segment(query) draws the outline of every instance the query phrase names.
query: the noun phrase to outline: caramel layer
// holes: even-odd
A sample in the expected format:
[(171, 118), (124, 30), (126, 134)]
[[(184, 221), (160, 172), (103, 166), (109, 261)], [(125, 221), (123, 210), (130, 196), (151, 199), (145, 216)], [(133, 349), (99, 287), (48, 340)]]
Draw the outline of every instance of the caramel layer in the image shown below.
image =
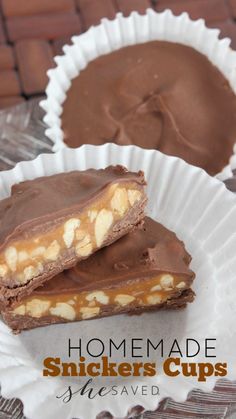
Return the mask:
[(151, 306), (157, 306), (164, 303), (173, 296), (187, 288), (186, 280), (183, 276), (171, 275), (167, 272), (149, 279), (142, 279), (138, 281), (129, 282), (127, 285), (113, 288), (80, 292), (66, 293), (50, 295), (42, 295), (24, 298), (11, 312), (12, 315), (21, 316), (27, 316), (35, 318), (52, 317), (58, 317), (68, 321), (83, 320), (100, 316), (109, 310), (110, 314), (114, 314), (123, 307), (129, 308)]
[(88, 256), (104, 244), (108, 235), (116, 223), (127, 215), (129, 211), (137, 203), (145, 197), (143, 190), (137, 183), (131, 182), (123, 182), (113, 184), (105, 189), (100, 197), (90, 202), (90, 204), (82, 210), (63, 219), (61, 223), (43, 234), (36, 235), (23, 240), (13, 241), (0, 256), (0, 272), (1, 282), (7, 284), (10, 277), (13, 285), (23, 285), (43, 272), (45, 265), (59, 260), (68, 252), (72, 255), (81, 259)]

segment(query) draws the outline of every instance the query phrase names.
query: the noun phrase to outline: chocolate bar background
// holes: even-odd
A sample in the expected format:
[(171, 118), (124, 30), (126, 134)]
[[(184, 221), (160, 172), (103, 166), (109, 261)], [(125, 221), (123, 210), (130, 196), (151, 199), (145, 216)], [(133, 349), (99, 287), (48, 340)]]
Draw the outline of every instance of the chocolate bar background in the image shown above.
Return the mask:
[(143, 14), (148, 7), (161, 12), (168, 7), (177, 15), (186, 10), (192, 19), (204, 18), (209, 27), (217, 27), (222, 30), (221, 37), (229, 36), (232, 40), (232, 47), (236, 49), (236, 0), (49, 0), (1, 0), (0, 7), (0, 109), (17, 104), (43, 93), (47, 84), (47, 78), (46, 71), (54, 66), (53, 56), (62, 54), (62, 46), (70, 41), (71, 35), (77, 35), (86, 30), (92, 25), (98, 24), (101, 18), (106, 17), (110, 19), (114, 18), (117, 12), (122, 12), (126, 17), (133, 9)]
[[(41, 122), (42, 112), (39, 108), (37, 99), (27, 100), (42, 94), (47, 82), (42, 63), (45, 62), (45, 48), (37, 49), (35, 53), (29, 54), (33, 69), (27, 74), (25, 70), (26, 78), (30, 78), (32, 85), (37, 86), (33, 79), (44, 80), (39, 90), (35, 86), (32, 93), (25, 95), (21, 85), (23, 76), (19, 69), (20, 61), (24, 61), (25, 68), (31, 68), (26, 59), (16, 58), (16, 47), (21, 39), (9, 42), (7, 23), (8, 19), (14, 22), (17, 17), (17, 9), (24, 12), (27, 16), (27, 21), (30, 22), (32, 16), (49, 15), (47, 22), (51, 21), (51, 25), (55, 27), (54, 16), (58, 14), (77, 14), (81, 26), (73, 28), (74, 34), (78, 34), (83, 30), (82, 23), (82, 10), (95, 10), (91, 15), (91, 23), (97, 23), (101, 16), (109, 16), (110, 10), (114, 13), (113, 4), (115, 4), (116, 11), (135, 10), (142, 11), (151, 3), (147, 0), (125, 0), (114, 3), (110, 0), (78, 0), (74, 2), (70, 0), (6, 0), (1, 2), (0, 33), (0, 89), (6, 89), (4, 95), (0, 95), (0, 107), (2, 108), (24, 101), (19, 106), (0, 112), (0, 142), (1, 146), (0, 159), (0, 171), (14, 166), (17, 161), (32, 159), (42, 152), (50, 152), (51, 145), (44, 135), (45, 125)], [(127, 415), (126, 419), (164, 419), (207, 418), (212, 419), (235, 418), (236, 410), (236, 382), (230, 382), (221, 379), (217, 384), (213, 392), (207, 393), (197, 390), (192, 391), (185, 403), (178, 403), (170, 399), (164, 399), (156, 412), (147, 412), (141, 415), (142, 407), (136, 407)], [(158, 11), (168, 7), (172, 9), (175, 14), (187, 10), (193, 18), (204, 17), (207, 21), (208, 26), (219, 28), (223, 31), (221, 37), (229, 36), (232, 40), (232, 46), (236, 49), (236, 0), (158, 0), (155, 7)], [(24, 419), (22, 403), (18, 399), (6, 400), (0, 396), (0, 417), (10, 419)], [(56, 38), (50, 41), (48, 36), (38, 35), (34, 38), (40, 40), (40, 44), (46, 45), (50, 57), (61, 52), (62, 45), (71, 37), (57, 32)], [(2, 81), (11, 79), (12, 75), (7, 75), (9, 70), (14, 73), (20, 93), (16, 95), (9, 94), (10, 84)], [(35, 52), (33, 33), (29, 30), (29, 37), (25, 39), (31, 41), (32, 49)], [(96, 419), (111, 419), (111, 415), (105, 412), (100, 414)], [(3, 11), (4, 2), (11, 11), (9, 17)], [(26, 54), (30, 44), (21, 40)], [(52, 64), (51, 58), (49, 63), (44, 68), (49, 68)], [(40, 23), (39, 29), (44, 31), (44, 27)], [(72, 24), (66, 25), (70, 32)], [(35, 63), (35, 55), (40, 57)], [(63, 28), (58, 25), (60, 32)], [(3, 62), (7, 63), (2, 68)], [(26, 13), (26, 7), (30, 7)]]

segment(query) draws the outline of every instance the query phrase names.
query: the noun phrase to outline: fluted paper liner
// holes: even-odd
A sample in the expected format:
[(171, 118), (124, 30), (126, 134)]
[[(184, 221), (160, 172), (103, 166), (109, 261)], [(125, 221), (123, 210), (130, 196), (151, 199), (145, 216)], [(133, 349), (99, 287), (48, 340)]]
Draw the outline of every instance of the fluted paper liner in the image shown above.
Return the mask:
[[(61, 116), (63, 102), (65, 101), (67, 92), (71, 85), (71, 80), (79, 75), (80, 71), (86, 67), (88, 63), (99, 56), (129, 45), (147, 42), (153, 40), (162, 40), (179, 43), (190, 46), (206, 56), (223, 74), (229, 82), (234, 92), (236, 92), (236, 52), (230, 48), (230, 38), (219, 39), (220, 30), (207, 28), (203, 19), (194, 21), (190, 19), (188, 14), (184, 13), (175, 17), (169, 9), (161, 13), (156, 13), (152, 9), (148, 9), (145, 15), (140, 15), (136, 12), (131, 13), (130, 17), (124, 17), (119, 12), (113, 22), (107, 19), (103, 19), (101, 24), (95, 27), (91, 27), (87, 32), (81, 35), (72, 37), (73, 45), (69, 46), (67, 45), (63, 47), (64, 55), (55, 57), (56, 64), (56, 68), (48, 71), (49, 81), (46, 91), (47, 98), (40, 103), (46, 113), (44, 120), (49, 127), (46, 131), (46, 135), (54, 142), (54, 152), (66, 146), (63, 140), (63, 132), (61, 128)], [(224, 170), (220, 178), (227, 176), (229, 172), (229, 165)]]
[[(75, 169), (82, 170), (89, 168), (103, 168), (111, 164), (123, 164), (132, 171), (143, 170), (148, 183), (147, 190), (149, 201), (147, 213), (176, 233), (185, 243), (187, 249), (193, 257), (190, 267), (197, 273), (193, 288), (196, 293), (196, 300), (184, 310), (147, 313), (138, 316), (127, 316), (121, 315), (108, 318), (46, 327), (25, 332), (18, 336), (14, 336), (6, 325), (0, 321), (0, 376), (1, 390), (4, 397), (18, 397), (24, 402), (24, 413), (30, 419), (42, 419), (42, 411), (44, 419), (69, 419), (76, 417), (83, 419), (93, 419), (101, 411), (109, 411), (116, 417), (124, 417), (131, 406), (141, 405), (150, 410), (155, 409), (162, 398), (171, 396), (177, 401), (184, 401), (192, 388), (200, 388), (208, 391), (212, 389), (218, 377), (209, 378), (206, 382), (198, 382), (196, 377), (186, 378), (182, 376), (171, 378), (164, 375), (161, 368), (162, 362), (153, 355), (149, 361), (159, 364), (157, 377), (114, 378), (112, 383), (120, 387), (134, 385), (157, 385), (160, 389), (160, 396), (151, 396), (131, 395), (98, 397), (91, 401), (79, 395), (66, 405), (56, 398), (70, 384), (76, 388), (85, 383), (86, 378), (77, 378), (71, 381), (64, 378), (46, 378), (42, 376), (42, 360), (48, 356), (58, 356), (65, 359), (69, 337), (75, 343), (80, 336), (84, 344), (93, 337), (101, 338), (105, 344), (109, 338), (121, 340), (125, 338), (128, 342), (133, 338), (153, 339), (156, 343), (163, 338), (167, 349), (176, 337), (182, 349), (186, 338), (193, 338), (202, 343), (205, 338), (216, 338), (217, 358), (205, 359), (203, 353), (186, 361), (193, 362), (228, 362), (228, 378), (236, 379), (235, 354), (236, 337), (235, 328), (235, 315), (236, 257), (235, 253), (236, 243), (235, 225), (236, 213), (236, 197), (228, 191), (220, 181), (207, 175), (203, 170), (189, 165), (182, 160), (174, 157), (169, 157), (155, 150), (144, 150), (134, 146), (120, 146), (108, 144), (102, 146), (83, 146), (77, 149), (66, 148), (54, 154), (45, 154), (30, 162), (20, 162), (14, 169), (0, 173), (0, 199), (9, 195), (11, 186), (17, 182), (37, 177)], [(95, 389), (104, 384), (104, 378), (95, 378), (94, 383)], [(105, 386), (111, 384), (110, 379), (105, 379)], [(138, 359), (127, 358), (133, 363)], [(72, 357), (71, 361), (78, 361), (78, 358)], [(118, 355), (115, 361), (122, 362)]]

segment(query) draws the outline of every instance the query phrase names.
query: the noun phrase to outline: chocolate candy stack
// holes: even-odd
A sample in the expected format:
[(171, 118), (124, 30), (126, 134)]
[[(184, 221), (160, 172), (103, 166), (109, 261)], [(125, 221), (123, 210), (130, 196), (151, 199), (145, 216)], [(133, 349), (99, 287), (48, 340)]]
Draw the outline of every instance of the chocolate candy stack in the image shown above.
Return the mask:
[(163, 308), (180, 308), (193, 300), (194, 294), (190, 288), (195, 274), (188, 268), (191, 258), (186, 251), (183, 243), (171, 232), (145, 215), (146, 196), (144, 191), (145, 183), (143, 172), (133, 173), (120, 166), (110, 167), (100, 170), (89, 169), (83, 172), (74, 171), (28, 181), (13, 186), (11, 196), (0, 202), (0, 236), (1, 240), (0, 255), (0, 300), (3, 317), (15, 332), (44, 325), (108, 316), (123, 313), (136, 313)]

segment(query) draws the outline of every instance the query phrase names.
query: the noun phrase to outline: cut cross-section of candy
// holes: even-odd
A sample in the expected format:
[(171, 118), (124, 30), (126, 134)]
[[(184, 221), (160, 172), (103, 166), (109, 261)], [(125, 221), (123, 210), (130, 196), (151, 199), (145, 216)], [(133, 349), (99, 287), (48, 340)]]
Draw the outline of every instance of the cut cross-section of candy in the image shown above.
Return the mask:
[(65, 269), (72, 267), (79, 261), (86, 258), (99, 249), (112, 243), (133, 229), (144, 217), (144, 210), (147, 199), (144, 190), (145, 182), (143, 172), (132, 173), (120, 166), (111, 166), (106, 169), (100, 170), (89, 169), (83, 172), (76, 171), (40, 178), (13, 186), (11, 197), (0, 202), (0, 304), (5, 305), (13, 298), (19, 298), (25, 288), (32, 291), (36, 287)]
[(194, 299), (194, 293), (191, 288), (195, 276), (189, 267), (191, 258), (185, 249), (184, 244), (177, 238), (175, 234), (147, 216), (141, 226), (109, 246), (105, 247), (79, 263), (73, 268), (63, 272), (29, 294), (25, 292), (23, 298), (13, 304), (2, 313), (5, 320), (15, 331), (19, 331), (49, 324), (91, 319), (123, 313), (134, 314), (151, 310), (183, 307)]

